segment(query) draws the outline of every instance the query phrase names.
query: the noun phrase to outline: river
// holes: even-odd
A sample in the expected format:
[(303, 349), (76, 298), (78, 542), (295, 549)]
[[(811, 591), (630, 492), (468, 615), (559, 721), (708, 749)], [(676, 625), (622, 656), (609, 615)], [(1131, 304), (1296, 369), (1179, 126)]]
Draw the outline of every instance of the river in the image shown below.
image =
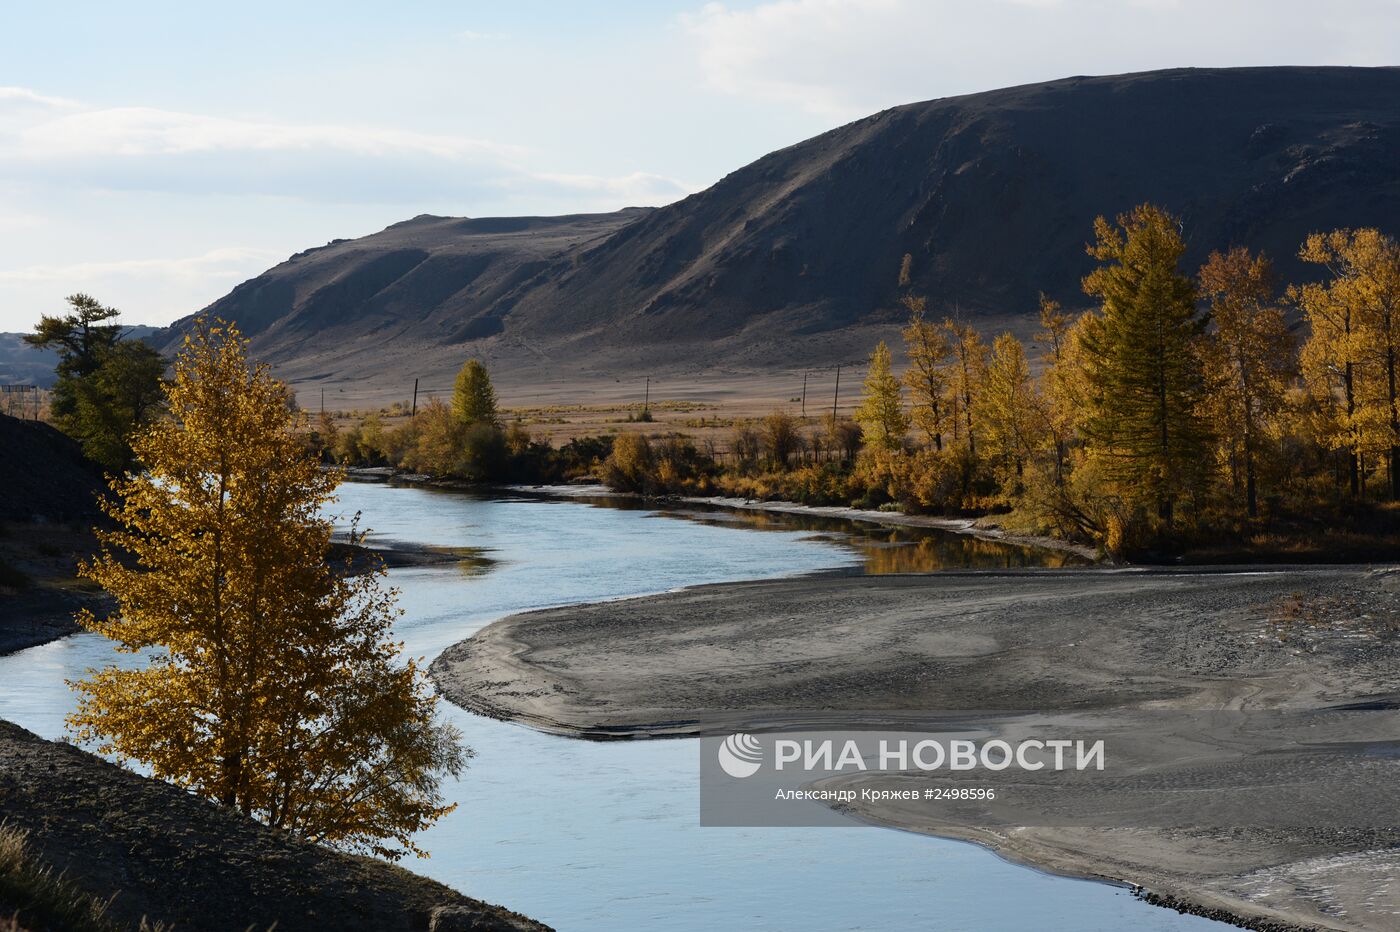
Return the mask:
[[(443, 711), (461, 728), (477, 755), (462, 779), (447, 789), (460, 808), (419, 837), (433, 857), (404, 865), (481, 899), (501, 903), (564, 930), (852, 929), (929, 928), (944, 930), (1171, 930), (1225, 927), (1144, 904), (1117, 886), (1054, 877), (1011, 864), (974, 845), (877, 828), (701, 828), (698, 824), (698, 741), (684, 740), (593, 743), (542, 734), (521, 726), (479, 718), (443, 703)], [(470, 548), (484, 558), (460, 564), (392, 570), (404, 615), (395, 628), (410, 654), (428, 659), (496, 618), (522, 610), (650, 593), (688, 585), (819, 572), (930, 569), (943, 565), (1002, 565), (1062, 559), (957, 536), (805, 524), (771, 515), (658, 511), (598, 503), (487, 496), (351, 482), (342, 487), (338, 514), (360, 512), (374, 542)], [(83, 634), (0, 658), (0, 715), (48, 737), (58, 737), (74, 699), (64, 682), (99, 664), (140, 661), (116, 655), (101, 637)]]

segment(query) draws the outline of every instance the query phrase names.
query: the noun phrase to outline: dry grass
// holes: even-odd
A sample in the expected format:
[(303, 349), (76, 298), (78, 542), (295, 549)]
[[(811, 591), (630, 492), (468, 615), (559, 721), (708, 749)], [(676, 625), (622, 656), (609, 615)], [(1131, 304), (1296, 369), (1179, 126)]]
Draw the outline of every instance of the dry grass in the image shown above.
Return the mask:
[[(0, 932), (36, 932), (41, 929), (51, 932), (127, 932), (127, 928), (109, 919), (107, 915), (111, 900), (102, 900), (80, 889), (51, 867), (40, 863), (35, 857), (28, 843), (26, 832), (0, 822)], [(143, 919), (134, 932), (171, 932), (163, 923), (150, 923)]]
[(1268, 629), (1279, 642), (1308, 650), (1314, 650), (1323, 643), (1337, 639), (1388, 642), (1400, 635), (1400, 600), (1395, 592), (1384, 588), (1378, 596), (1364, 601), (1356, 595), (1309, 596), (1297, 591), (1268, 608)]

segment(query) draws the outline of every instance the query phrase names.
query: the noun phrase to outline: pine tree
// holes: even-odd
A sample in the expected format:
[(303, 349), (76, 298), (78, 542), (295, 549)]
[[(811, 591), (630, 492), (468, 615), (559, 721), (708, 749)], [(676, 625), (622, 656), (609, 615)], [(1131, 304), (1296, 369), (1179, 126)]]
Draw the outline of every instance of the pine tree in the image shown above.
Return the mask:
[(262, 367), (249, 370), (239, 332), (219, 322), (198, 321), (188, 336), (167, 393), (171, 416), (138, 435), (133, 444), (147, 471), (112, 483), (116, 498), (105, 506), (116, 529), (97, 532), (103, 551), (80, 571), (116, 596), (117, 609), (103, 619), (81, 612), (81, 625), (114, 640), (124, 653), (151, 652), (149, 665), (138, 669), (105, 668), (76, 684), (82, 698), (68, 722), (80, 740), (97, 743), (101, 751), (148, 765), (154, 775), (257, 819), (321, 842), (392, 857), (417, 850), (410, 837), (453, 808), (440, 796), (441, 775), (460, 773), (468, 756), (452, 727), (435, 721), (435, 697), (415, 662), (403, 663), (391, 634), (395, 593), (382, 587), (383, 566), (357, 576), (327, 562), (332, 526), (323, 511), (340, 479), (305, 449), (283, 387)]
[(1198, 342), (1208, 320), (1195, 309), (1195, 284), (1178, 269), (1184, 246), (1176, 219), (1160, 208), (1145, 204), (1120, 217), (1116, 228), (1101, 216), (1095, 223), (1096, 242), (1088, 252), (1104, 264), (1084, 279), (1085, 292), (1102, 300), (1102, 307), (1083, 334), (1091, 404), (1085, 426), (1088, 441), (1108, 476), (1126, 496), (1155, 503), (1159, 520), (1171, 527), (1177, 500), (1200, 485), (1211, 435), (1199, 412), (1205, 389)]
[(122, 327), (112, 322), (120, 313), (85, 294), (74, 294), (67, 299), (73, 313), (60, 317), (45, 315), (25, 341), (31, 345), (56, 351), (59, 358), (49, 411), (57, 427), (80, 443), (86, 456), (113, 471), (123, 472), (136, 466), (129, 437), (159, 416), (162, 404), (161, 383), (167, 362), (156, 350), (142, 342), (123, 339)]
[(950, 350), (946, 330), (924, 319), (926, 300), (922, 297), (908, 296), (904, 302), (910, 313), (910, 320), (902, 333), (910, 366), (903, 376), (904, 384), (910, 390), (911, 405), (910, 414), (912, 422), (924, 432), (936, 451), (942, 451), (945, 413), (945, 396), (948, 390), (948, 378), (945, 369)]
[(500, 424), (495, 395), (488, 372), (482, 363), (476, 360), (470, 360), (461, 369), (456, 378), (452, 404), (452, 412), (457, 421), (465, 427), (481, 424), (499, 428)]
[(1246, 511), (1251, 518), (1258, 515), (1257, 473), (1263, 439), (1272, 432), (1296, 368), (1296, 348), (1281, 310), (1272, 303), (1275, 290), (1272, 268), (1268, 260), (1239, 246), (1225, 254), (1213, 252), (1199, 272), (1201, 294), (1209, 301), (1214, 330), (1204, 347), (1210, 387), (1210, 407), (1217, 437), (1222, 444), (1225, 464), (1236, 483), (1242, 477)]
[(873, 351), (864, 385), (863, 399), (855, 414), (855, 420), (860, 424), (868, 445), (884, 451), (902, 450), (905, 435), (908, 429), (908, 421), (903, 408), (901, 383), (892, 370), (891, 355), (886, 344), (882, 340)]

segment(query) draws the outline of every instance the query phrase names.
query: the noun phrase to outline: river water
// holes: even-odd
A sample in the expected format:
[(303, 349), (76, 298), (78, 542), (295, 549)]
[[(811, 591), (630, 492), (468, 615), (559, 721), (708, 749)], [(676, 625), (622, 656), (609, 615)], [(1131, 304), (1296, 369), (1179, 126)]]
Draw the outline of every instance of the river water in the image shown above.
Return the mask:
[[(1013, 865), (976, 846), (880, 828), (701, 828), (698, 824), (698, 741), (680, 740), (593, 743), (541, 734), (525, 727), (481, 718), (442, 704), (477, 753), (468, 772), (448, 790), (460, 807), (419, 838), (432, 857), (404, 865), (481, 899), (501, 903), (564, 930), (856, 929), (1023, 930), (1222, 929), (1217, 923), (1148, 906), (1115, 886), (1054, 877)], [(940, 566), (1057, 563), (1061, 558), (945, 535), (806, 524), (770, 515), (667, 513), (638, 508), (351, 483), (342, 487), (338, 513), (361, 512), (371, 541), (474, 549), (484, 560), (390, 571), (405, 613), (395, 629), (410, 654), (428, 659), (496, 618), (534, 608), (650, 593), (688, 585), (836, 570), (863, 571), (934, 569)], [(0, 659), (0, 715), (47, 737), (59, 737), (73, 701), (65, 682), (100, 664), (140, 661), (115, 654), (102, 638), (85, 633)]]

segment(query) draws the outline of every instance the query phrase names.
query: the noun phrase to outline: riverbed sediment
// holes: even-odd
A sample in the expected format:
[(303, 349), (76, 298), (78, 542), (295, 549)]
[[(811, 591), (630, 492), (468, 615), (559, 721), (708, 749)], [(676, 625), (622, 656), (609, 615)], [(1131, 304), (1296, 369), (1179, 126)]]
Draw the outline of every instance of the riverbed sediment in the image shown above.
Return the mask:
[[(808, 578), (701, 587), (644, 598), (540, 611), (503, 619), (444, 652), (431, 671), (447, 698), (473, 711), (580, 738), (644, 738), (761, 729), (811, 710), (860, 710), (898, 714), (929, 710), (1030, 709), (1305, 709), (1368, 705), (1391, 708), (1400, 691), (1400, 590), (1395, 573), (1363, 567), (1242, 568), (1199, 571), (1131, 570), (948, 572), (919, 576)], [(880, 803), (853, 807), (855, 815), (872, 823), (974, 841), (1016, 860), (1054, 872), (1134, 884), (1159, 901), (1259, 928), (1392, 929), (1400, 920), (1400, 833), (1386, 829), (1075, 827), (990, 828), (915, 807)], [(1264, 773), (1293, 774), (1304, 751), (1271, 747)], [(1211, 771), (1221, 792), (1260, 767), (1255, 759)], [(1160, 775), (1167, 786), (1181, 746), (1162, 734)], [(1151, 754), (1153, 734), (1138, 735)]]

